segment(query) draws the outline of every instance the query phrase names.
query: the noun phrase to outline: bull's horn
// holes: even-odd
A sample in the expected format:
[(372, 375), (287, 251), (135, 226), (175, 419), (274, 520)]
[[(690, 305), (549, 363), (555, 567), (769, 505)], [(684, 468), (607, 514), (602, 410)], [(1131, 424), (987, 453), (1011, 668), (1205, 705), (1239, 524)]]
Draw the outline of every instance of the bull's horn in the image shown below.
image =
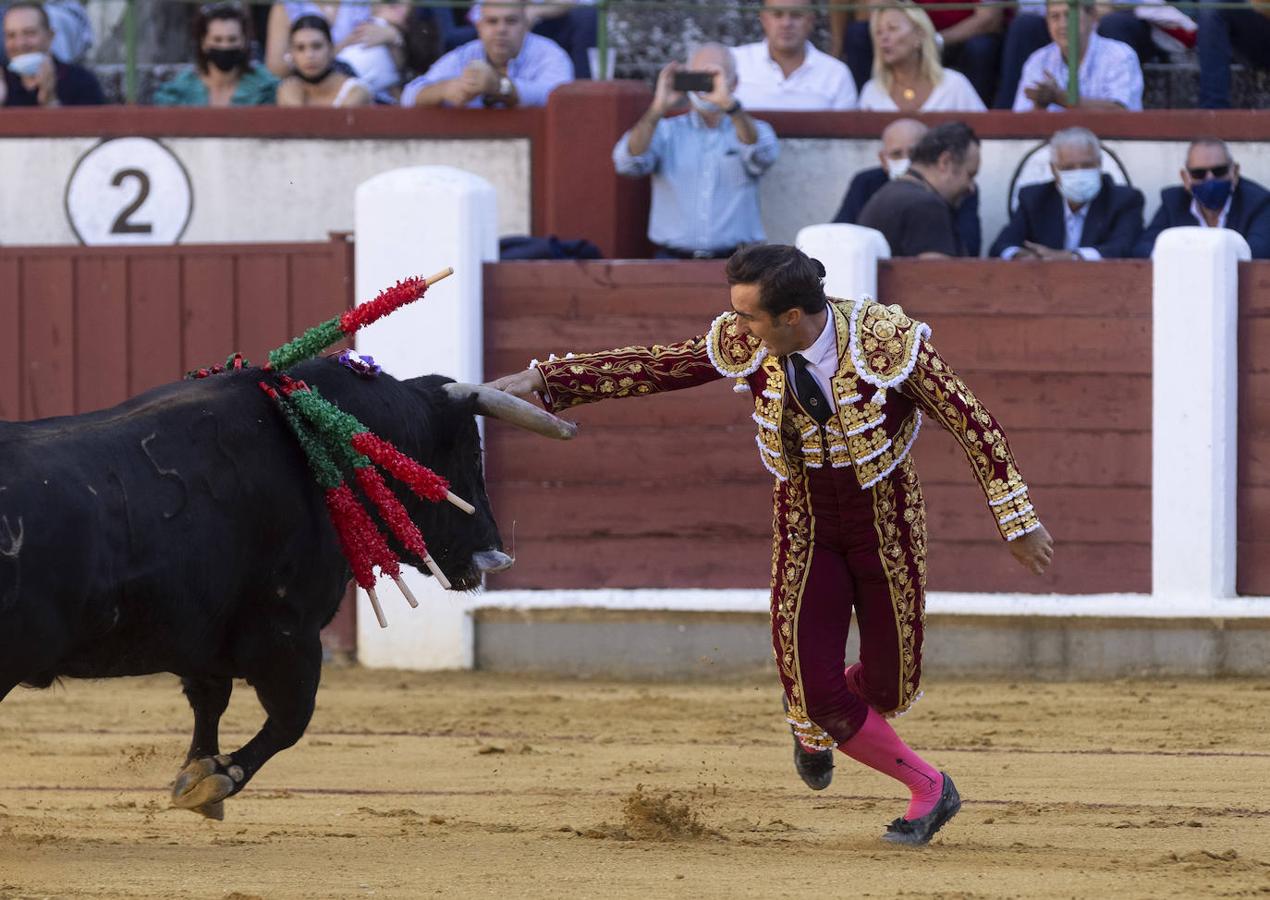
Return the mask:
[(572, 439), (578, 431), (575, 424), (559, 418), (535, 406), (508, 393), (485, 386), (460, 383), (449, 383), (444, 386), (447, 394), (454, 398), (475, 397), (476, 411), (482, 415), (499, 419), (547, 437), (564, 440)]

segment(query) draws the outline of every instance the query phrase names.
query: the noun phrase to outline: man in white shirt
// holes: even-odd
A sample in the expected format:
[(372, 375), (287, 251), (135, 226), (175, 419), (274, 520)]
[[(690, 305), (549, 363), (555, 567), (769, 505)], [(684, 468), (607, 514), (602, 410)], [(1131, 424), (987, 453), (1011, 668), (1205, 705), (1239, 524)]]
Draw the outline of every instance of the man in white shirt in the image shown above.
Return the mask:
[(814, 47), (809, 39), (815, 24), (815, 14), (806, 9), (806, 0), (766, 0), (759, 16), (766, 40), (733, 48), (738, 78), (736, 97), (744, 106), (754, 109), (808, 110), (844, 110), (857, 108), (857, 87), (845, 64)]
[(1068, 103), (1066, 91), (1068, 72), (1067, 62), (1068, 46), (1067, 4), (1062, 0), (1051, 0), (1047, 5), (1046, 19), (1052, 43), (1031, 54), (1024, 64), (1013, 106), (1014, 111), (1079, 109), (1088, 110), (1142, 110), (1143, 74), (1137, 53), (1127, 44), (1100, 36), (1095, 30), (1094, 0), (1079, 0), (1079, 59), (1078, 75), (1079, 101), (1074, 105)]

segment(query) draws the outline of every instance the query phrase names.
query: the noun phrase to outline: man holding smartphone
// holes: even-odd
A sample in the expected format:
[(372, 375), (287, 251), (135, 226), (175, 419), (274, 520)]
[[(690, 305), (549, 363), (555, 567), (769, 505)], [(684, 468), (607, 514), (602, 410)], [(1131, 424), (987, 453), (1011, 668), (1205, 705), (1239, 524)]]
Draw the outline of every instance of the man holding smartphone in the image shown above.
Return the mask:
[[(653, 176), (652, 202), (648, 233), (659, 258), (728, 258), (738, 247), (766, 240), (759, 213), (758, 180), (779, 156), (779, 145), (770, 124), (752, 119), (733, 95), (737, 82), (731, 51), (718, 43), (699, 46), (686, 67), (674, 60), (660, 71), (653, 101), (645, 115), (616, 143), (612, 156), (617, 173), (629, 177)], [(666, 118), (670, 112), (688, 106), (688, 115)]]

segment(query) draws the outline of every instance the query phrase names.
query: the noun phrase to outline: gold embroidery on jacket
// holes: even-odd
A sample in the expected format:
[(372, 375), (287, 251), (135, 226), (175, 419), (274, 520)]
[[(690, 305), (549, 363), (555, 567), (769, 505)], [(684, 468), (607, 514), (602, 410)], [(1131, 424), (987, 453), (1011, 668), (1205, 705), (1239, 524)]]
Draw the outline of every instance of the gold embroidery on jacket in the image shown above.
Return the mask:
[(896, 387), (907, 378), (913, 367), (919, 341), (930, 335), (929, 325), (910, 319), (898, 304), (885, 306), (866, 296), (853, 305), (850, 314), (850, 355), (857, 370), (865, 380), (879, 388), (879, 399), (885, 396), (885, 388)]
[(605, 399), (649, 395), (665, 390), (653, 381), (695, 378), (700, 367), (704, 338), (697, 337), (687, 341), (666, 345), (654, 345), (647, 347), (628, 347), (591, 354), (573, 354), (564, 359), (552, 360), (540, 366), (552, 387), (552, 393), (558, 407), (566, 408)]
[[(916, 623), (922, 620), (924, 613), (921, 590), (924, 579), (924, 514), (920, 489), (912, 462), (906, 459), (896, 476), (881, 479), (873, 488), (874, 522), (879, 541), (879, 555), (888, 584), (893, 608), (899, 661), (897, 693), (898, 702), (894, 710), (878, 710), (888, 717), (905, 712), (917, 696), (919, 669)], [(906, 541), (899, 525), (899, 511), (896, 496), (897, 481), (904, 493), (905, 520), (907, 524), (912, 512), (913, 525), (922, 525), (920, 568), (918, 562), (915, 540)], [(916, 538), (916, 528), (910, 537)]]
[(907, 383), (910, 393), (937, 418), (962, 447), (994, 513), (999, 531), (1006, 540), (1013, 540), (1038, 527), (1039, 522), (1032, 507), (1027, 488), (1018, 471), (1004, 435), (986, 409), (960, 377), (955, 374), (934, 351), (924, 345), (919, 352), (915, 371)]
[(835, 740), (808, 719), (797, 644), (798, 619), (810, 565), (814, 534), (814, 525), (805, 471), (800, 467), (794, 467), (788, 480), (778, 484), (774, 495), (771, 615), (776, 636), (774, 655), (784, 679), (791, 685), (787, 718), (803, 745), (815, 749), (833, 749)]
[(742, 332), (736, 312), (726, 312), (717, 317), (712, 324), (706, 339), (706, 349), (711, 363), (720, 374), (731, 377), (744, 377), (753, 373), (768, 355), (758, 339), (750, 334)]

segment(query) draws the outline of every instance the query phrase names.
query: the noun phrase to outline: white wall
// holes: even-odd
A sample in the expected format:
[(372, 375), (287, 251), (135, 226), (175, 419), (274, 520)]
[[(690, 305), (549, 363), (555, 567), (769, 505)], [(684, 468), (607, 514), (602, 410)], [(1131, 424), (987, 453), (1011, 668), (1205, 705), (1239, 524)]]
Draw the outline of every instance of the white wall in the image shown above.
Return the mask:
[[(173, 138), (161, 140), (183, 164), (192, 182), (194, 211), (181, 243), (325, 240), (329, 231), (353, 231), (353, 191), (358, 184), (379, 173), (407, 166), (455, 164), (493, 184), (498, 196), (498, 234), (522, 234), (530, 231), (530, 147), (528, 139), (472, 140), (360, 140)], [(0, 244), (77, 244), (64, 209), (64, 192), (76, 160), (98, 142), (95, 138), (0, 139), (0, 172), (10, 173), (0, 194)]]
[[(837, 139), (788, 139), (781, 141), (781, 157), (761, 182), (761, 203), (768, 240), (792, 244), (798, 229), (807, 225), (831, 221), (841, 203), (852, 175), (862, 168), (876, 166), (880, 142)], [(1006, 199), (1011, 177), (1023, 156), (1041, 141), (1029, 140), (988, 140), (983, 142), (981, 171), (978, 180), (984, 252), (1007, 222)], [(1177, 184), (1188, 142), (1108, 140), (1105, 145), (1120, 157), (1135, 187), (1145, 192), (1147, 221), (1159, 205), (1160, 189)], [(1233, 142), (1229, 145), (1244, 174), (1263, 184), (1270, 184), (1270, 144)]]
[[(194, 212), (182, 242), (322, 240), (328, 232), (353, 230), (352, 187), (381, 172), (418, 165), (452, 165), (493, 183), (498, 196), (500, 236), (530, 231), (530, 147), (528, 139), (416, 140), (348, 140), (184, 138), (162, 140), (185, 165), (193, 184)], [(864, 139), (783, 139), (781, 158), (763, 180), (761, 191), (765, 226), (770, 240), (792, 243), (799, 228), (832, 220), (854, 172), (875, 165), (878, 142)], [(97, 142), (91, 138), (0, 139), (0, 171), (23, 174), (7, 180), (0, 194), (0, 244), (75, 244), (62, 201), (74, 161)], [(1147, 217), (1157, 209), (1160, 189), (1177, 183), (1186, 142), (1111, 140), (1106, 145), (1120, 156), (1134, 183), (1145, 192)], [(1006, 222), (1006, 192), (1018, 162), (1038, 140), (986, 140), (979, 183), (985, 249)], [(1233, 143), (1231, 147), (1246, 176), (1270, 185), (1270, 144)]]

